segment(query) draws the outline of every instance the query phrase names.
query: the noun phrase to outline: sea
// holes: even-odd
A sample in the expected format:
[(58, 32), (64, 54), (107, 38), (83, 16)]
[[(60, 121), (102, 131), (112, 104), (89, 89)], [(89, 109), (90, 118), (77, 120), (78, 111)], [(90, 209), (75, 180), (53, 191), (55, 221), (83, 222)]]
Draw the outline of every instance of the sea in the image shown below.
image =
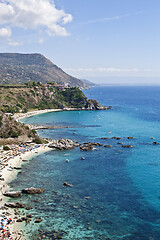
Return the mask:
[[(28, 187), (42, 187), (46, 191), (42, 194), (31, 196), (23, 196), (20, 200), (34, 209), (21, 213), (26, 214), (30, 213), (35, 217), (41, 217), (43, 221), (37, 224), (33, 220), (25, 226), (24, 230), (28, 239), (36, 240), (41, 238), (50, 239), (81, 240), (89, 239), (94, 240), (160, 240), (160, 234), (160, 126), (160, 86), (96, 86), (82, 92), (90, 99), (96, 99), (103, 105), (113, 107), (109, 110), (83, 111), (69, 111), (55, 112), (36, 115), (22, 120), (22, 122), (30, 124), (36, 124), (64, 126), (64, 128), (54, 129), (39, 130), (38, 134), (42, 137), (55, 139), (68, 138), (76, 141), (82, 144), (86, 142), (97, 142), (111, 147), (97, 146), (91, 151), (82, 151), (78, 148), (71, 150), (57, 151), (50, 151), (34, 157), (29, 162), (24, 164), (22, 170), (10, 184), (12, 189), (17, 190)], [(66, 181), (74, 187), (67, 187), (62, 184)], [(124, 145), (131, 145), (131, 148), (122, 147)], [(65, 162), (67, 158), (70, 162)]]

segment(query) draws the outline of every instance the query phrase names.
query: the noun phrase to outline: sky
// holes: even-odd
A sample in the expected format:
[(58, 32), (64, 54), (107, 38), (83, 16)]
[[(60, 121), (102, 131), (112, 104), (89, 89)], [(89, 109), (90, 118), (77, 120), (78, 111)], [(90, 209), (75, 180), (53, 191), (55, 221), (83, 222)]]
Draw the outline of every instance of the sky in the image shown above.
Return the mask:
[(42, 54), (65, 71), (73, 76), (82, 79), (87, 79), (97, 83), (116, 84), (160, 84), (160, 0), (0, 0), (0, 52), (38, 53)]

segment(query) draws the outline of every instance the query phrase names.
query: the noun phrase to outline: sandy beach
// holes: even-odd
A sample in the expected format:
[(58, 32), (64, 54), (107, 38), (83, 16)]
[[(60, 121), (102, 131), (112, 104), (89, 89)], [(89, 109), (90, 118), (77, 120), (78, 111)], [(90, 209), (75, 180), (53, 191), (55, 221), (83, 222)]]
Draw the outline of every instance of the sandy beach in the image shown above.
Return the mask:
[(38, 114), (42, 114), (52, 112), (67, 111), (72, 111), (81, 110), (83, 109), (73, 108), (65, 108), (63, 109), (50, 109), (40, 110), (32, 111), (25, 113), (18, 113), (14, 114), (14, 118), (18, 121), (21, 119), (33, 116)]
[[(32, 146), (24, 147), (19, 147), (18, 151), (18, 147), (14, 149), (7, 151), (5, 151), (1, 150), (0, 157), (1, 164), (0, 165), (1, 170), (0, 171), (1, 178), (0, 183), (0, 198), (1, 202), (0, 215), (1, 226), (3, 221), (9, 219), (11, 217), (12, 221), (8, 226), (7, 224), (8, 232), (12, 233), (11, 234), (11, 237), (5, 238), (2, 237), (2, 232), (0, 238), (1, 239), (25, 239), (23, 236), (22, 223), (18, 223), (15, 218), (14, 209), (8, 208), (10, 209), (5, 209), (5, 202), (8, 201), (8, 197), (4, 197), (3, 193), (10, 191), (9, 183), (14, 179), (19, 171), (19, 170), (13, 168), (16, 167), (20, 167), (24, 161), (29, 159), (35, 156), (51, 150), (53, 150), (47, 146), (49, 145), (47, 144), (43, 144), (39, 145), (35, 144), (30, 145)], [(1, 232), (5, 231), (2, 228)], [(16, 200), (20, 202), (20, 199)]]
[[(2, 226), (3, 224), (1, 231), (0, 239), (6, 239), (25, 240), (23, 233), (24, 224), (22, 223), (17, 222), (16, 219), (15, 212), (13, 208), (7, 208), (6, 210), (5, 204), (9, 199), (9, 198), (2, 195), (6, 192), (11, 191), (9, 185), (10, 182), (15, 178), (17, 174), (20, 170), (14, 169), (16, 167), (21, 167), (25, 160), (31, 159), (35, 156), (51, 150), (53, 150), (47, 146), (51, 143), (46, 144), (40, 144), (40, 145), (32, 143), (25, 144), (21, 146), (17, 145), (9, 145), (10, 150), (6, 151), (0, 150), (0, 185), (0, 198), (1, 202), (0, 209), (0, 221)], [(20, 121), (20, 119), (29, 117), (34, 115), (48, 113), (48, 112), (67, 111), (71, 111), (78, 110), (80, 109), (71, 108), (68, 108), (64, 109), (50, 109), (33, 111), (25, 113), (15, 113), (14, 118), (18, 121)], [(2, 236), (4, 233), (4, 226), (3, 222), (8, 220), (11, 217), (12, 221), (9, 225), (5, 226), (8, 227), (8, 232), (11, 233), (11, 237), (3, 238)], [(20, 203), (20, 199), (17, 199), (17, 203), (19, 201)], [(9, 200), (12, 202), (12, 199)]]

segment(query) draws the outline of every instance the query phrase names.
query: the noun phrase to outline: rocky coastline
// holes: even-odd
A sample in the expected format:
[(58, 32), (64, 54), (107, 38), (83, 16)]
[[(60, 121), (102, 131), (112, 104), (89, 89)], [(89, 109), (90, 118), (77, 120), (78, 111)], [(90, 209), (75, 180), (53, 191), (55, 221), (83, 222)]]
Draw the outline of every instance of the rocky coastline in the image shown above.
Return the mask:
[[(0, 214), (2, 219), (7, 217), (4, 211), (8, 211), (12, 219), (12, 225), (11, 223), (9, 234), (12, 232), (12, 238), (15, 239), (19, 236), (22, 237), (19, 239), (25, 239), (22, 228), (19, 224), (23, 222), (28, 223), (32, 220), (30, 214), (25, 214), (27, 215), (22, 217), (18, 209), (22, 209), (31, 210), (20, 201), (9, 201), (6, 199), (19, 199), (25, 194), (36, 194), (43, 193), (44, 190), (39, 188), (33, 189), (32, 185), (29, 189), (24, 189), (20, 192), (16, 191), (11, 191), (9, 186), (9, 182), (21, 171), (23, 162), (26, 162), (28, 158), (36, 154), (40, 154), (47, 151), (56, 150), (67, 150), (82, 146), (82, 144), (74, 141), (70, 139), (65, 139), (53, 140), (46, 144), (37, 144), (32, 142), (28, 137), (24, 138), (24, 136), (19, 138), (13, 138), (13, 143), (11, 139), (3, 139), (5, 144), (9, 144), (6, 150), (2, 149), (1, 150), (0, 164), (1, 168), (0, 185), (1, 183), (1, 194), (2, 202), (0, 210)], [(112, 108), (110, 107), (102, 107), (96, 100), (93, 104), (93, 99), (89, 104), (82, 108), (48, 109), (16, 114), (12, 117), (13, 116), (5, 115), (8, 122), (11, 118), (20, 124), (19, 121), (20, 119), (32, 116), (37, 114), (41, 114), (49, 112), (62, 111), (99, 110), (107, 110)], [(27, 131), (38, 129), (42, 129), (49, 128), (48, 126), (37, 126), (37, 127), (23, 124)], [(95, 143), (88, 143), (88, 150), (96, 145)], [(34, 220), (35, 223), (39, 223), (43, 220), (39, 218)], [(64, 182), (64, 186), (72, 187), (72, 184)], [(15, 124), (12, 119), (13, 126)], [(44, 141), (48, 142), (48, 140), (44, 139)], [(15, 141), (16, 141), (18, 145), (15, 145)], [(17, 140), (20, 139), (20, 141)]]

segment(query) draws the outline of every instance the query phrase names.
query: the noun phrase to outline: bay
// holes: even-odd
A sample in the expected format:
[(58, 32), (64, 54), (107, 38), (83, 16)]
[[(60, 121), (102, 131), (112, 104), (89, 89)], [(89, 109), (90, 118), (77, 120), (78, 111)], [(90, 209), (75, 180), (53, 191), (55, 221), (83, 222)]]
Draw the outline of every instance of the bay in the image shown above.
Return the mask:
[[(39, 196), (25, 197), (22, 198), (28, 205), (33, 206), (32, 214), (40, 216), (44, 219), (40, 225), (32, 224), (28, 226), (26, 233), (29, 239), (37, 239), (37, 229), (48, 230), (50, 234), (49, 239), (56, 229), (63, 237), (63, 239), (111, 239), (116, 240), (121, 239), (130, 240), (134, 239), (149, 240), (158, 240), (160, 236), (160, 190), (159, 186), (160, 182), (160, 145), (152, 143), (155, 141), (160, 143), (160, 87), (150, 87), (104, 86), (102, 87), (94, 87), (89, 90), (84, 91), (88, 98), (96, 99), (102, 104), (107, 106), (112, 105), (112, 109), (107, 111), (90, 111), (56, 112), (37, 115), (31, 117), (23, 120), (23, 122), (31, 124), (42, 124), (51, 125), (70, 126), (70, 128), (59, 129), (39, 130), (40, 136), (57, 139), (62, 138), (70, 138), (81, 143), (86, 142), (98, 142), (112, 146), (111, 148), (99, 147), (92, 151), (82, 152), (78, 149), (66, 151), (51, 151), (33, 158), (30, 163), (23, 166), (23, 173), (19, 175), (11, 184), (12, 188), (18, 190), (25, 187), (36, 186), (45, 188), (45, 193)], [(63, 185), (64, 181), (73, 184), (74, 188), (65, 188)], [(133, 146), (133, 148), (123, 148), (121, 144), (128, 144)], [(119, 137), (120, 139), (112, 139), (112, 137)], [(134, 139), (127, 139), (130, 135)], [(66, 164), (66, 158), (70, 160)], [(79, 159), (82, 157), (86, 158), (83, 160)], [(109, 139), (100, 139), (104, 137)]]

